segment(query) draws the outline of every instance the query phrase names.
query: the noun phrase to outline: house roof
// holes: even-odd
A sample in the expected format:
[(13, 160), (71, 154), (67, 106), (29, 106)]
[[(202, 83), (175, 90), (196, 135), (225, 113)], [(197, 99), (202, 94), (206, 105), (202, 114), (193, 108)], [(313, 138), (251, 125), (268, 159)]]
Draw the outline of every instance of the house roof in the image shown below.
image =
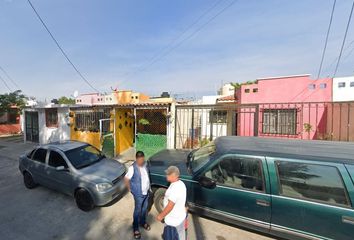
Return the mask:
[(223, 97), (217, 98), (217, 102), (221, 102), (219, 101), (225, 102), (223, 101), (230, 102), (236, 102), (237, 100), (234, 95), (227, 95), (229, 96), (225, 96)]
[(312, 75), (309, 74), (298, 74), (300, 75), (296, 75), (280, 76), (270, 77), (260, 78), (255, 79), (257, 80), (271, 80), (275, 79), (288, 78), (303, 77), (308, 77)]

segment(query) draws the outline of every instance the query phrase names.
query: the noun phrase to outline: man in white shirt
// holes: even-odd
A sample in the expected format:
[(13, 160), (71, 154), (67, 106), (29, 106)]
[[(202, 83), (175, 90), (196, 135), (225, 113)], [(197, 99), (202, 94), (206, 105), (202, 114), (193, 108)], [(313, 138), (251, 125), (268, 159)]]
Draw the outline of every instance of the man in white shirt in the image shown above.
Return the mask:
[(165, 194), (164, 203), (164, 210), (157, 216), (157, 220), (161, 222), (164, 218), (165, 225), (163, 235), (163, 240), (185, 240), (186, 238), (185, 226), (184, 225), (186, 218), (187, 214), (186, 207), (186, 197), (187, 193), (185, 184), (179, 179), (180, 173), (179, 169), (174, 166), (170, 166), (166, 171), (166, 177), (168, 182), (170, 182), (170, 185)]
[(145, 157), (143, 151), (138, 151), (136, 154), (136, 161), (130, 166), (126, 175), (125, 176), (125, 182), (128, 189), (132, 194), (134, 198), (135, 203), (135, 207), (133, 215), (133, 223), (134, 239), (141, 239), (141, 234), (139, 230), (139, 225), (141, 225), (144, 229), (148, 231), (152, 228), (146, 223), (146, 219), (150, 186), (150, 182), (148, 170), (145, 161)]

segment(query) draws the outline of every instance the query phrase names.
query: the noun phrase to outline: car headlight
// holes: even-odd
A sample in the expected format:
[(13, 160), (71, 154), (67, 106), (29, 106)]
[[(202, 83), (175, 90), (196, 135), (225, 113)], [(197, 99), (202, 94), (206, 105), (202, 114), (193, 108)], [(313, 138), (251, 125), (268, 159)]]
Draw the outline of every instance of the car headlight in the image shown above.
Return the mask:
[(112, 187), (112, 184), (108, 183), (98, 183), (100, 184), (96, 184), (96, 188), (98, 192), (102, 192)]

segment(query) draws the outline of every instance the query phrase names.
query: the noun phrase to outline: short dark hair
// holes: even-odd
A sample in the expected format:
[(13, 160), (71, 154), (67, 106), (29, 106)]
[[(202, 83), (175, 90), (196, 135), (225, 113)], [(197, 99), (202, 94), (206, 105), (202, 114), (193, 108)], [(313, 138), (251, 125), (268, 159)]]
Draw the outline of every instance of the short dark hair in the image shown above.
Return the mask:
[(137, 151), (136, 154), (136, 158), (144, 157), (145, 156), (143, 151)]

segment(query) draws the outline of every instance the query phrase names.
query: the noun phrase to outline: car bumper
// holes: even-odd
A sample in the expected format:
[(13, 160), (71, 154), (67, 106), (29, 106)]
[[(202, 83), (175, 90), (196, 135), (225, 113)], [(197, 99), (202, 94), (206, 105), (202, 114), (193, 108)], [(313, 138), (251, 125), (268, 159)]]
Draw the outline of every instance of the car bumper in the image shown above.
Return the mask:
[(101, 206), (105, 205), (109, 203), (120, 196), (121, 196), (126, 192), (126, 188), (124, 182), (124, 180), (122, 180), (117, 183), (113, 185), (113, 187), (104, 192), (99, 192), (95, 191), (93, 195), (94, 201), (96, 206)]

